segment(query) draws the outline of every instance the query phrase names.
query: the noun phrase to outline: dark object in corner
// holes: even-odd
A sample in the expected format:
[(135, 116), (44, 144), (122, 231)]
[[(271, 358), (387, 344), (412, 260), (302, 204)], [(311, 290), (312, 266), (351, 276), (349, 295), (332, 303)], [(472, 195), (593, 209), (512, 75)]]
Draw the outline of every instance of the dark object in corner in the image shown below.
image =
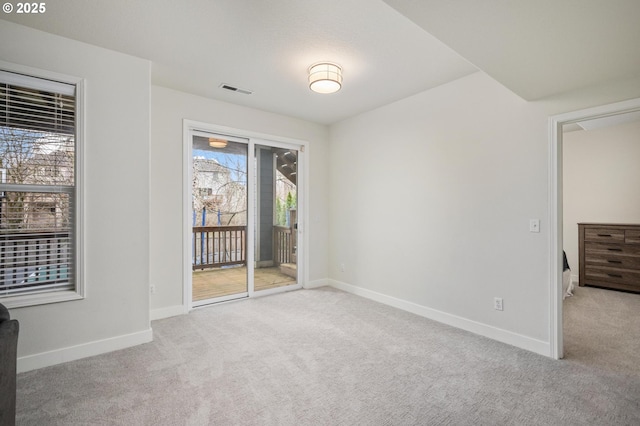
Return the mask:
[(17, 345), (19, 329), (19, 324), (17, 320), (11, 320), (9, 312), (4, 305), (0, 304), (0, 426), (11, 426), (15, 425), (16, 405), (16, 385)]
[(563, 249), (563, 271), (569, 270), (571, 269), (569, 266), (566, 254), (566, 253)]

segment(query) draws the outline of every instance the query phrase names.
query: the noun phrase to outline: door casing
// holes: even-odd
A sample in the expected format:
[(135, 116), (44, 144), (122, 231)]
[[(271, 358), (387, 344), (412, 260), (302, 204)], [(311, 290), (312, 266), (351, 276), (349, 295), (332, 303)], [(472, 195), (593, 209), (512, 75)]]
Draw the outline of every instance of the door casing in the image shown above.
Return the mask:
[[(252, 185), (248, 184), (247, 251), (246, 257), (248, 274), (248, 290), (246, 296), (251, 297), (273, 294), (302, 288), (308, 280), (308, 238), (306, 238), (306, 223), (308, 223), (308, 171), (306, 165), (309, 147), (306, 141), (254, 132), (207, 123), (184, 119), (183, 124), (183, 278), (183, 305), (186, 312), (193, 310), (192, 291), (191, 240), (192, 231), (188, 218), (191, 217), (192, 187), (192, 169), (191, 165), (192, 149), (192, 135), (199, 133), (210, 133), (221, 134), (248, 140), (248, 162), (254, 158), (256, 144), (289, 149), (293, 149), (298, 151), (298, 232), (298, 273), (297, 284), (255, 292), (254, 287), (253, 276), (255, 253), (253, 236), (255, 229), (255, 207), (256, 199)], [(255, 182), (255, 171), (254, 167), (248, 167), (248, 182)], [(219, 298), (218, 302), (237, 300), (237, 296)]]
[(558, 359), (564, 357), (563, 348), (562, 272), (563, 228), (563, 214), (562, 205), (563, 201), (562, 162), (562, 142), (564, 125), (592, 119), (633, 112), (640, 111), (640, 98), (631, 100), (575, 111), (549, 117), (549, 192), (550, 256), (549, 260), (550, 282), (549, 294), (550, 306), (549, 333), (550, 357)]

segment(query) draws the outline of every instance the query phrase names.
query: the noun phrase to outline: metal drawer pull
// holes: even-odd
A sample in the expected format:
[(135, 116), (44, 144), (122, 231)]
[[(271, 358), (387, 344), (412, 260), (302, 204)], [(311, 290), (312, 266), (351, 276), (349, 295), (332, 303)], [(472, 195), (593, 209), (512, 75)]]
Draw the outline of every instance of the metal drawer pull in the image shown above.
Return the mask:
[(607, 276), (618, 278), (622, 278), (622, 275), (618, 274), (613, 274), (610, 273), (606, 275), (609, 275)]
[(615, 251), (620, 252), (623, 250), (620, 248), (607, 248), (608, 251)]
[(610, 263), (618, 264), (622, 264), (622, 261), (618, 260), (606, 260)]
[(596, 234), (600, 237), (610, 237), (613, 235), (609, 234)]

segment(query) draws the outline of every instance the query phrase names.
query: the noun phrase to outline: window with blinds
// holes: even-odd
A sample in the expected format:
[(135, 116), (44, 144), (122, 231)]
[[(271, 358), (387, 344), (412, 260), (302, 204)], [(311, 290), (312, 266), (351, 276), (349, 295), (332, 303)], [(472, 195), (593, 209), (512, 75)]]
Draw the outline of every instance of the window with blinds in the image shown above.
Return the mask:
[(76, 89), (74, 85), (0, 70), (0, 301), (21, 296), (76, 291)]

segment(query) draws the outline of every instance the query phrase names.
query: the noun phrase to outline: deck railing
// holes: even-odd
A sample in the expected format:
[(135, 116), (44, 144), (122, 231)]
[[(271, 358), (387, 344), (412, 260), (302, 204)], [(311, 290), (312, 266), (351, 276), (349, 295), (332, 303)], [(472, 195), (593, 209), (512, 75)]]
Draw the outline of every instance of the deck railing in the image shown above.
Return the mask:
[(273, 229), (274, 253), (274, 261), (276, 265), (290, 263), (292, 263), (292, 256), (294, 248), (292, 242), (292, 233), (290, 227), (280, 226), (274, 226)]
[[(193, 227), (192, 254), (192, 269), (197, 270), (234, 265), (246, 265), (246, 226), (207, 226), (205, 227)], [(296, 250), (291, 228), (280, 226), (273, 226), (273, 239), (274, 263), (277, 265), (296, 262), (295, 256)]]
[(70, 273), (69, 258), (71, 243), (69, 232), (23, 231), (22, 232), (8, 233), (0, 235), (0, 294), (11, 294), (17, 291), (24, 291), (25, 288), (37, 286), (40, 290), (61, 288), (69, 284)]
[(193, 227), (193, 252), (192, 266), (194, 270), (233, 265), (241, 265), (246, 263), (246, 226), (207, 226), (205, 227)]

